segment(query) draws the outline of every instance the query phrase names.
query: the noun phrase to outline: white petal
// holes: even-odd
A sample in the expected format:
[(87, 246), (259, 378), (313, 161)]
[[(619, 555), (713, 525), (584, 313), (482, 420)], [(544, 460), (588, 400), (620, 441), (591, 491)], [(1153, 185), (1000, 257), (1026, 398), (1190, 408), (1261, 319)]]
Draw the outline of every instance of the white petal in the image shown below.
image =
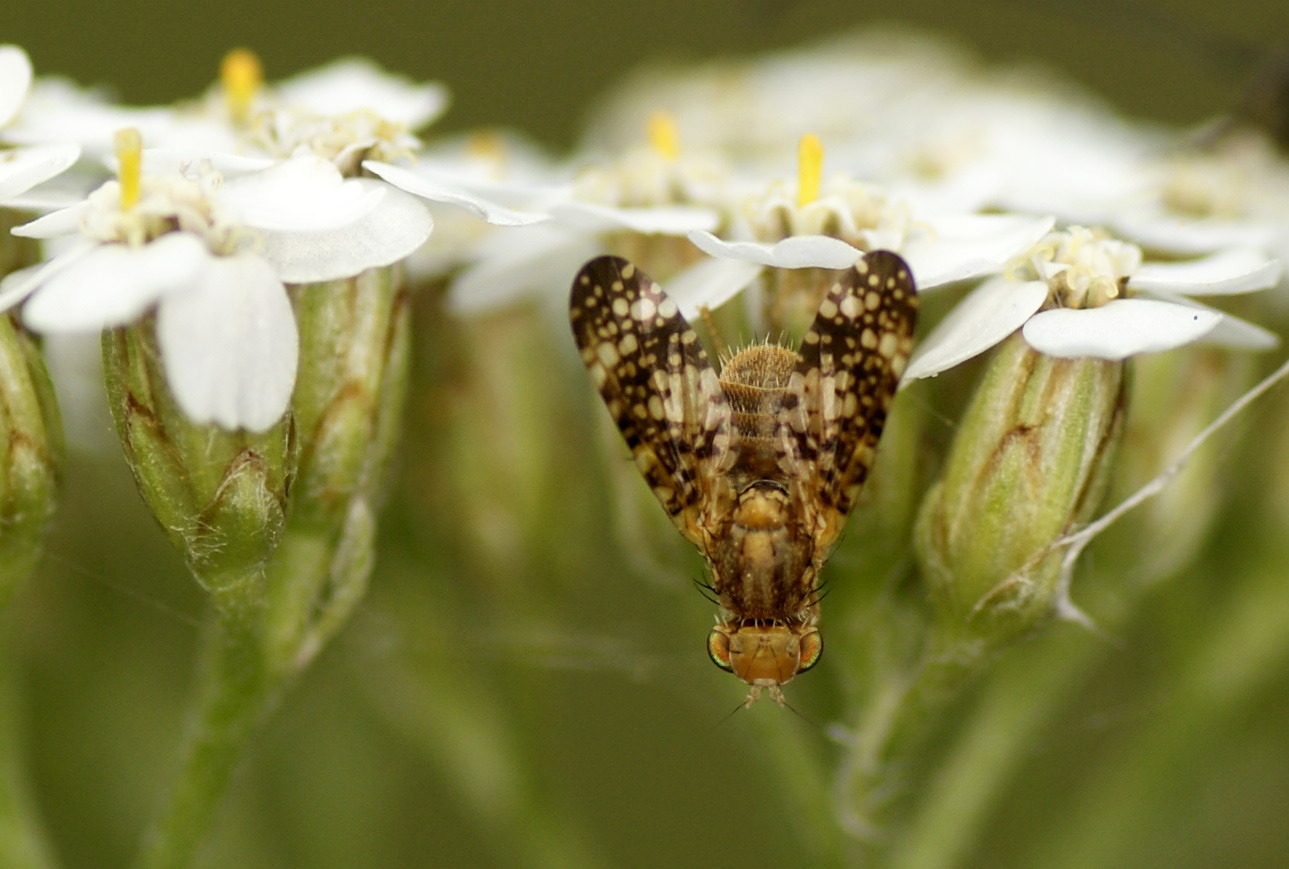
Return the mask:
[(700, 307), (715, 309), (736, 295), (756, 279), (763, 269), (755, 263), (738, 260), (706, 258), (669, 278), (666, 283), (666, 292), (676, 303), (684, 317), (691, 320), (696, 316)]
[(83, 199), (68, 207), (51, 212), (12, 229), (11, 234), (22, 237), (41, 239), (49, 239), (79, 233), (82, 218), (91, 211), (92, 206)]
[(137, 248), (119, 244), (98, 245), (41, 284), (23, 308), (23, 321), (39, 332), (74, 332), (95, 331), (127, 324), (135, 320), (168, 293), (185, 288), (211, 258), (205, 243), (193, 234), (175, 232)]
[(596, 232), (624, 228), (647, 234), (682, 235), (695, 230), (711, 230), (719, 223), (719, 217), (713, 209), (679, 206), (648, 208), (619, 208), (574, 200), (570, 200), (553, 205), (551, 213), (561, 223), (590, 232)]
[(196, 423), (213, 423), (223, 428), (262, 431), (272, 426), (286, 410), (293, 389), (298, 361), (298, 331), (284, 286), (267, 263), (252, 254), (212, 258), (185, 292), (168, 295), (158, 309), (157, 335), (168, 384), (182, 411)]
[(1223, 251), (1198, 260), (1170, 263), (1144, 263), (1131, 276), (1127, 285), (1136, 291), (1166, 292), (1190, 295), (1229, 295), (1265, 289), (1275, 285), (1282, 274), (1282, 263), (1257, 250), (1247, 248)]
[(0, 202), (4, 202), (61, 173), (73, 165), (79, 157), (80, 149), (75, 145), (50, 145), (13, 149), (0, 152)]
[(1048, 295), (1048, 285), (1043, 281), (1019, 282), (997, 278), (983, 283), (960, 301), (929, 335), (918, 344), (904, 372), (903, 382), (907, 383), (919, 378), (932, 377), (977, 355), (999, 343), (1019, 328), (1041, 307)]
[(494, 256), (495, 246), (489, 243), (480, 247), (484, 254), (454, 278), (449, 289), (447, 303), (452, 311), (463, 314), (481, 313), (513, 304), (529, 297), (566, 299), (572, 277), (583, 263), (603, 251), (592, 238), (561, 231), (549, 222), (528, 228), (509, 230), (504, 238), (508, 251)]
[(469, 191), (440, 180), (436, 180), (404, 168), (381, 162), (368, 160), (363, 163), (363, 167), (388, 182), (412, 194), (439, 203), (456, 206), (463, 209), (493, 225), (508, 226), (523, 226), (547, 220), (551, 217), (545, 212), (522, 211), (506, 207)]
[(0, 312), (5, 311), (26, 298), (41, 284), (60, 272), (70, 267), (79, 259), (97, 248), (97, 244), (86, 239), (47, 262), (17, 270), (5, 276), (0, 282)]
[(1272, 248), (1283, 232), (1277, 225), (1263, 221), (1250, 220), (1184, 219), (1167, 215), (1149, 215), (1144, 217), (1116, 216), (1107, 221), (1117, 237), (1131, 240), (1153, 250), (1175, 255), (1196, 256), (1234, 247)]
[(7, 124), (15, 115), (26, 97), (32, 78), (32, 68), (29, 58), (23, 49), (15, 45), (0, 45), (0, 126)]
[(1279, 336), (1264, 328), (1232, 315), (1222, 313), (1220, 321), (1203, 339), (1204, 343), (1215, 344), (1235, 349), (1253, 351), (1270, 349), (1277, 346), (1280, 342)]
[(1100, 307), (1087, 309), (1058, 309), (1041, 312), (1030, 319), (1023, 329), (1024, 338), (1037, 350), (1058, 357), (1091, 357), (1119, 360), (1138, 353), (1163, 351), (1197, 341), (1215, 328), (1224, 315), (1208, 309), (1151, 299), (1118, 299)]
[(862, 254), (860, 250), (840, 239), (823, 235), (789, 237), (774, 244), (746, 241), (724, 241), (708, 232), (690, 232), (687, 237), (698, 248), (713, 257), (738, 260), (779, 268), (809, 268), (843, 269), (853, 265)]
[(439, 83), (417, 84), (406, 78), (385, 72), (372, 62), (362, 58), (343, 58), (320, 68), (308, 71), (278, 83), (273, 89), (278, 97), (291, 106), (304, 108), (323, 116), (335, 116), (362, 111), (369, 111), (388, 121), (404, 124), (408, 129), (415, 130), (431, 122), (445, 110), (449, 101), (448, 89)]
[(911, 236), (899, 252), (909, 264), (919, 289), (923, 290), (950, 283), (998, 272), (1008, 260), (1028, 250), (1050, 230), (1054, 222), (1052, 217), (1034, 218), (1007, 215), (963, 215), (925, 220), (927, 231)]
[(420, 199), (375, 179), (354, 179), (350, 182), (383, 189), (384, 195), (379, 205), (356, 222), (330, 232), (307, 233), (263, 232), (262, 256), (274, 266), (281, 280), (290, 283), (306, 283), (344, 278), (355, 275), (369, 268), (390, 265), (410, 255), (429, 237), (434, 223), (429, 211)]
[(1215, 327), (1203, 337), (1203, 343), (1218, 345), (1239, 350), (1266, 350), (1279, 344), (1279, 338), (1275, 333), (1242, 319), (1213, 308), (1191, 298), (1164, 293), (1158, 293), (1151, 296), (1166, 302), (1197, 309), (1219, 315), (1220, 319)]
[(387, 187), (381, 184), (363, 183), (363, 179), (345, 179), (331, 162), (311, 153), (301, 153), (266, 170), (245, 175), (229, 180), (220, 191), (219, 198), (246, 225), (265, 230), (288, 232), (325, 232), (346, 227), (378, 207)]

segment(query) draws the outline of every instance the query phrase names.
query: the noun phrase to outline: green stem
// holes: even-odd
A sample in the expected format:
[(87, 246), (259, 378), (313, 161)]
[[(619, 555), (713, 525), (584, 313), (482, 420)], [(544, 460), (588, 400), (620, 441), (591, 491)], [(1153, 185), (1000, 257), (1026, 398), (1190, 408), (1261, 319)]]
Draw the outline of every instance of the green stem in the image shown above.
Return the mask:
[(1048, 724), (1066, 699), (1082, 683), (1078, 676), (1104, 652), (1105, 644), (1079, 627), (1074, 635), (1067, 632), (1024, 656), (1013, 656), (1007, 672), (998, 674), (946, 761), (922, 790), (926, 797), (920, 801), (909, 824), (894, 842), (885, 864), (892, 869), (916, 869), (920, 867), (951, 867), (960, 864), (969, 852), (1002, 790), (1027, 758), (1039, 730)]
[(249, 585), (258, 584), (259, 576), (225, 586), (233, 592), (217, 600), (217, 615), (205, 649), (196, 714), (185, 737), (179, 774), (160, 815), (144, 837), (141, 854), (134, 865), (140, 869), (177, 869), (188, 866), (209, 829), (243, 747), (269, 701), (275, 685), (268, 670), (257, 609), (251, 603), (256, 595), (247, 593)]
[(52, 869), (56, 864), (37, 817), (24, 775), (16, 686), (6, 648), (0, 656), (0, 864), (11, 869)]
[(1289, 598), (1284, 581), (1284, 553), (1275, 554), (1267, 567), (1258, 568), (1237, 597), (1211, 618), (1211, 630), (1191, 643), (1159, 707), (1123, 744), (1118, 754), (1103, 759), (1069, 798), (1070, 811), (1059, 828), (1041, 842), (1038, 859), (1022, 864), (1052, 867), (1081, 867), (1131, 863), (1132, 848), (1144, 840), (1143, 830), (1163, 841), (1176, 841), (1172, 809), (1179, 798), (1168, 801), (1169, 809), (1161, 809), (1160, 794), (1186, 795), (1203, 786), (1202, 776), (1212, 776), (1213, 767), (1198, 768), (1189, 758), (1210, 758), (1227, 748), (1233, 726), (1258, 698), (1273, 693), (1289, 662)]
[(839, 778), (839, 804), (845, 813), (842, 820), (856, 840), (862, 865), (886, 865), (887, 849), (898, 846), (891, 832), (906, 808), (910, 771), (949, 705), (986, 670), (994, 654), (987, 644), (965, 635), (950, 635), (945, 630), (928, 639), (921, 649), (899, 649), (899, 637), (888, 638), (874, 660), (879, 661), (863, 712), (850, 741), (849, 750)]

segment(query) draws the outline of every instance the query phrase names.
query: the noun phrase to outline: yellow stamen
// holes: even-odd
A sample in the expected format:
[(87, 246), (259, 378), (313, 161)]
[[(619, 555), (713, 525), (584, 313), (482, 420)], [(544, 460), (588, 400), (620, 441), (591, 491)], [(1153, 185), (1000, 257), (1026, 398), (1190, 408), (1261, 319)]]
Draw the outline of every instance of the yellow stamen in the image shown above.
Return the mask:
[(124, 128), (117, 131), (114, 136), (114, 144), (118, 165), (118, 178), (120, 190), (120, 207), (123, 212), (130, 209), (138, 202), (140, 190), (141, 158), (142, 147), (140, 132), (134, 128)]
[(258, 56), (249, 50), (239, 48), (231, 51), (223, 58), (220, 68), (220, 78), (228, 108), (234, 121), (241, 122), (247, 119), (254, 98), (263, 81), (262, 67)]
[(798, 185), (797, 206), (802, 207), (818, 199), (822, 170), (823, 150), (820, 140), (814, 134), (805, 134), (800, 140), (798, 150)]
[(649, 144), (656, 153), (667, 160), (673, 160), (677, 158), (679, 151), (679, 142), (674, 118), (671, 114), (661, 111), (656, 111), (649, 116), (647, 132)]

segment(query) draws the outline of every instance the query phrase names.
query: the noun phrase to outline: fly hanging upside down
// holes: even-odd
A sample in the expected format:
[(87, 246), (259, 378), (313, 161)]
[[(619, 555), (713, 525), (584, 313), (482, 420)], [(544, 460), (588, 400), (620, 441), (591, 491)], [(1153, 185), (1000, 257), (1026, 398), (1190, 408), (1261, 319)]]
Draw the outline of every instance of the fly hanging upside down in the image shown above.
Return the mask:
[(633, 455), (635, 464), (678, 529), (705, 557), (720, 610), (707, 644), (712, 661), (750, 685), (747, 706), (765, 689), (782, 706), (782, 685), (819, 662), (823, 646), (818, 627), (819, 571), (838, 537), (872, 463), (888, 409), (911, 349), (918, 300), (910, 268), (897, 254), (880, 250), (867, 253), (836, 277), (797, 351), (772, 344), (754, 345), (736, 353), (717, 374), (693, 329), (661, 287), (627, 260), (605, 255), (587, 262), (573, 281), (570, 303), (570, 322), (584, 364)]

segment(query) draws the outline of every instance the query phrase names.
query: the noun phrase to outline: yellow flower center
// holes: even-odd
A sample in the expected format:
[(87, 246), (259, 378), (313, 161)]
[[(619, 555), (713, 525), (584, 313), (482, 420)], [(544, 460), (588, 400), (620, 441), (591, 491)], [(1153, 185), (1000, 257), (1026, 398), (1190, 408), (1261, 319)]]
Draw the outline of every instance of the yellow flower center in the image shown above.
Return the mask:
[(223, 58), (220, 68), (220, 79), (229, 111), (234, 121), (240, 123), (248, 118), (253, 99), (263, 82), (262, 67), (258, 56), (249, 50), (239, 48), (231, 51)]
[(818, 137), (812, 134), (807, 134), (801, 137), (798, 148), (798, 165), (797, 206), (802, 207), (813, 202), (818, 198), (822, 171), (823, 148)]
[(114, 144), (118, 165), (118, 178), (120, 190), (120, 210), (125, 211), (132, 209), (139, 200), (142, 146), (140, 132), (134, 128), (123, 128), (114, 134)]
[(656, 111), (649, 116), (647, 132), (649, 145), (658, 155), (667, 160), (675, 160), (679, 152), (679, 142), (674, 119), (668, 112)]

